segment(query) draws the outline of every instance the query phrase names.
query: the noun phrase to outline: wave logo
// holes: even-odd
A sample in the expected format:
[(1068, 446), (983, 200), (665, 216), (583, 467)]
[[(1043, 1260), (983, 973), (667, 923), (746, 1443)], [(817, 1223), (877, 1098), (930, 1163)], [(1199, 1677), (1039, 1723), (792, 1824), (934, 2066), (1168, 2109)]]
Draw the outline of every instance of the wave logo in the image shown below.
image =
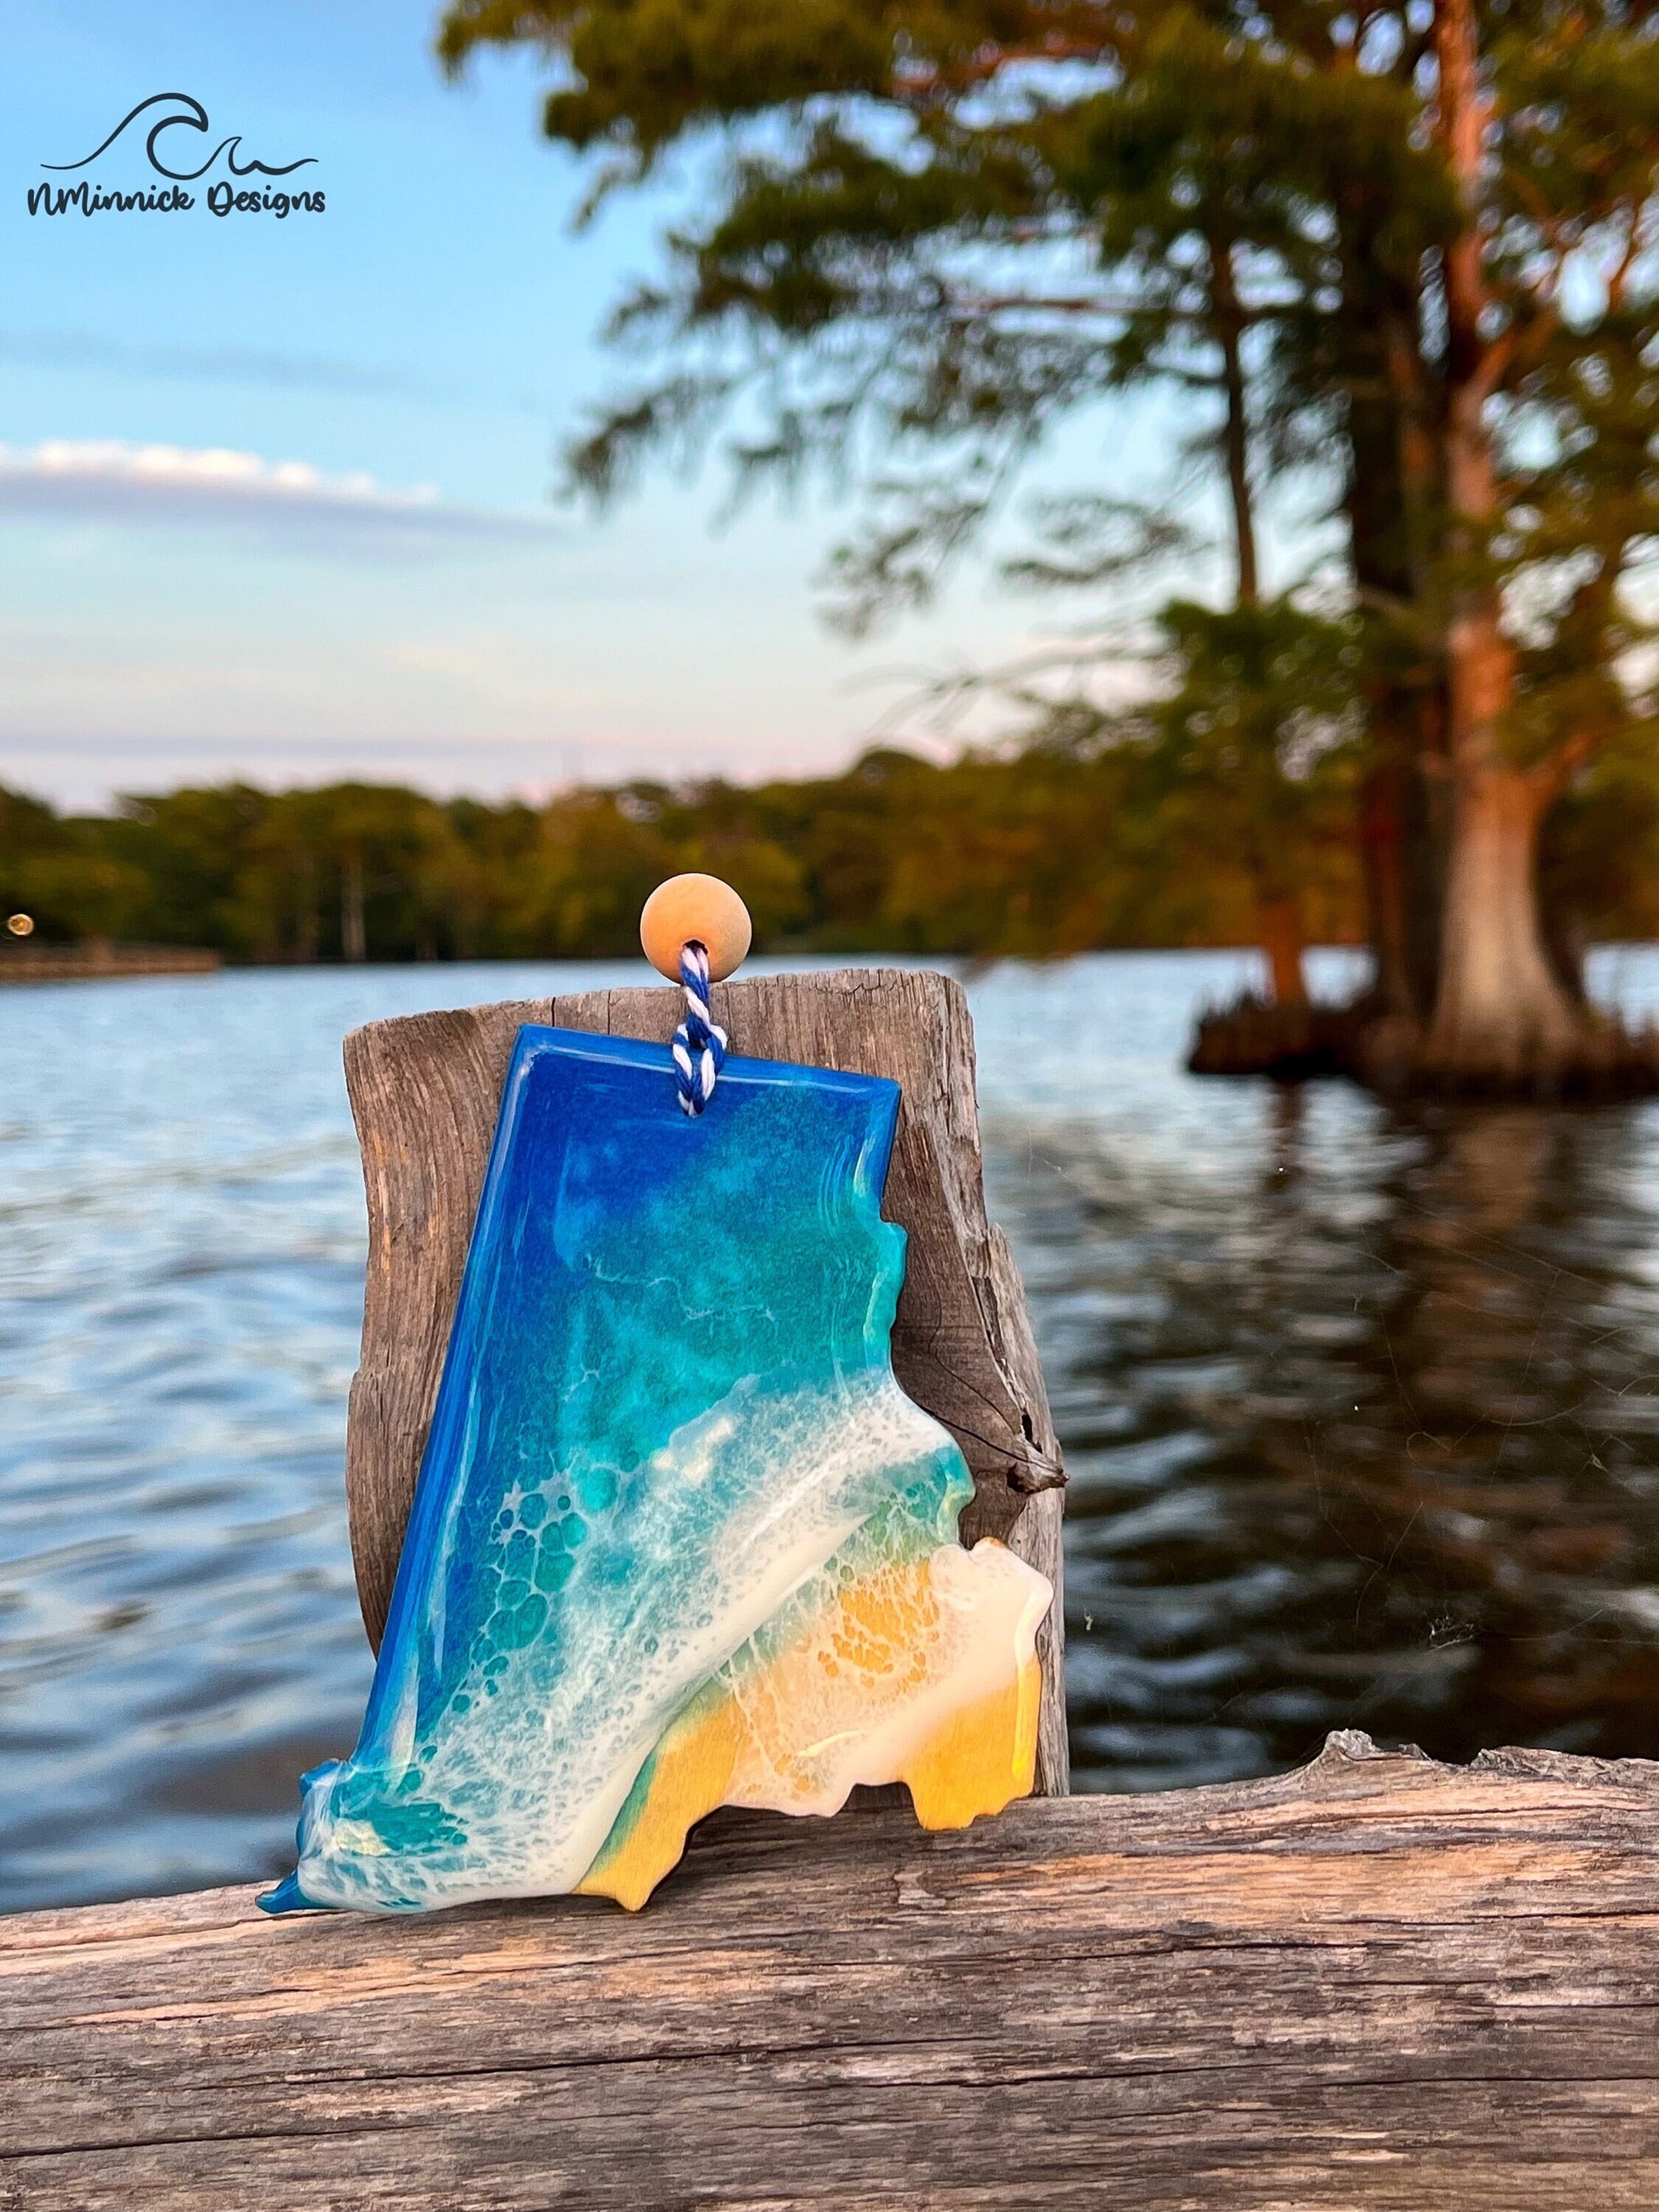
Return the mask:
[[(29, 214), (184, 213), (197, 205), (196, 196), (183, 188), (204, 179), (222, 158), (227, 173), (207, 187), (204, 204), (212, 214), (265, 212), (282, 218), (295, 211), (323, 213), (325, 200), (320, 189), (272, 189), (271, 181), (246, 186), (244, 179), (278, 180), (318, 163), (314, 155), (276, 164), (243, 155), (241, 135), (225, 136), (196, 167), (172, 165), (190, 159), (212, 135), (210, 117), (202, 102), (183, 93), (165, 93), (150, 96), (135, 106), (91, 152), (73, 163), (40, 163), (40, 168), (60, 174), (85, 170), (104, 157), (143, 116), (155, 115), (142, 143), (150, 169), (168, 184), (125, 190), (102, 185), (87, 178), (70, 186), (37, 185), (27, 191)], [(167, 136), (181, 130), (198, 134), (196, 145)]]

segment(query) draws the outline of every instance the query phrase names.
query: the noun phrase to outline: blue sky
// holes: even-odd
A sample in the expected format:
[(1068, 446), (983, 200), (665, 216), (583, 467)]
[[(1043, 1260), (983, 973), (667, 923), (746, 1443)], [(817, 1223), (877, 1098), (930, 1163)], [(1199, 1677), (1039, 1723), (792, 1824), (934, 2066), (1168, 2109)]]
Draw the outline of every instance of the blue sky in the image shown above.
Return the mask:
[[(619, 371), (596, 341), (607, 304), (653, 261), (654, 237), (689, 180), (616, 203), (593, 231), (571, 235), (580, 172), (537, 135), (538, 70), (525, 57), (486, 57), (458, 88), (430, 56), (436, 9), (416, 0), (289, 0), (257, 10), (191, 0), (32, 0), (12, 16), (0, 108), (0, 779), (84, 805), (120, 791), (239, 774), (265, 783), (394, 775), (439, 790), (538, 792), (575, 777), (810, 770), (848, 758), (904, 687), (891, 672), (981, 664), (1017, 653), (1054, 617), (967, 574), (937, 611), (854, 650), (817, 621), (811, 580), (844, 513), (754, 507), (720, 527), (720, 483), (660, 477), (605, 519), (552, 503), (556, 439)], [(315, 161), (290, 181), (325, 190), (326, 213), (213, 217), (200, 203), (189, 214), (29, 216), (25, 197), (46, 163), (77, 161), (137, 102), (161, 91), (189, 93), (207, 109), (212, 136), (168, 138), (177, 153), (240, 133), (245, 158)], [(139, 125), (83, 174), (121, 187), (151, 182)]]

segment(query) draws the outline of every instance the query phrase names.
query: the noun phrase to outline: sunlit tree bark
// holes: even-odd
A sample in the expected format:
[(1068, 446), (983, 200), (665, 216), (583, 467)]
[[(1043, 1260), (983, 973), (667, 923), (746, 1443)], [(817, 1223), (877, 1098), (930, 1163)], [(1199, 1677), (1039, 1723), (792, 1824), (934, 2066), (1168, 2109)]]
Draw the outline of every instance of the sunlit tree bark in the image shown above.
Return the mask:
[(1438, 70), (1437, 131), (1456, 189), (1461, 225), (1443, 252), (1447, 402), (1444, 440), (1453, 584), (1445, 637), (1453, 808), (1439, 980), (1430, 1040), (1431, 1059), (1451, 1072), (1510, 1079), (1558, 1066), (1571, 1048), (1577, 1020), (1544, 953), (1534, 884), (1538, 830), (1554, 785), (1548, 769), (1516, 768), (1505, 755), (1504, 727), (1515, 696), (1516, 653), (1504, 630), (1500, 583), (1487, 570), (1489, 538), (1499, 518), (1498, 471), (1488, 411), (1513, 344), (1514, 323), (1488, 330), (1492, 307), (1483, 270), (1486, 115), (1491, 103), (1482, 87), (1474, 0), (1437, 0), (1435, 47)]

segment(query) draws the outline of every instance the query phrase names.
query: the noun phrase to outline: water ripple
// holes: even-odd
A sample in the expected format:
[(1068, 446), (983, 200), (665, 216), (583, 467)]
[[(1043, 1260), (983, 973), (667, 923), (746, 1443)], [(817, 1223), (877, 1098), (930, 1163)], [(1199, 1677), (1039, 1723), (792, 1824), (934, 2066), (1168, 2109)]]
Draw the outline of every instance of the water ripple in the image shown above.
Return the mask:
[[(1020, 1255), (1068, 1464), (1070, 1692), (1079, 1784), (1132, 1790), (1268, 1771), (1307, 1755), (1327, 1728), (1352, 1723), (1456, 1757), (1503, 1740), (1659, 1755), (1659, 1109), (1394, 1114), (1346, 1088), (1193, 1082), (1177, 1066), (1191, 1009), (1234, 987), (1239, 956), (1145, 955), (995, 969), (974, 981), (988, 1185)], [(338, 1058), (343, 1031), (375, 1016), (637, 978), (634, 969), (295, 971), (15, 991), (0, 996), (0, 1906), (81, 1901), (267, 1875), (286, 1862), (299, 1772), (350, 1744), (369, 1676), (345, 1536), (343, 1415), (361, 1317), (363, 1204)], [(1602, 981), (1636, 1006), (1659, 1006), (1659, 957), (1630, 951), (1601, 958)]]

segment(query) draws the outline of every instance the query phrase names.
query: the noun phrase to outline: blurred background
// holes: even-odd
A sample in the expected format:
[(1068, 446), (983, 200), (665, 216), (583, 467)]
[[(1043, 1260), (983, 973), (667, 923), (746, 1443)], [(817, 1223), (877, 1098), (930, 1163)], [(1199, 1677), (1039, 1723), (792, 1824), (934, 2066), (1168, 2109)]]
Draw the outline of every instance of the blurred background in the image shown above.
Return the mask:
[[(1659, 751), (1652, 695), (1659, 401), (1659, 76), (1640, 14), (1431, 0), (1373, 9), (1052, 0), (663, 0), (647, 20), (621, 0), (289, 4), (252, 20), (171, 0), (133, 20), (73, 0), (27, 12), (1, 101), (9, 288), (0, 343), (0, 1909), (185, 1888), (279, 1868), (301, 1770), (349, 1746), (369, 1674), (344, 1534), (343, 1426), (361, 1310), (363, 1203), (338, 1057), (346, 1029), (386, 1014), (639, 979), (638, 908), (664, 875), (707, 866), (743, 891), (763, 964), (921, 960), (960, 975), (975, 1008), (989, 1194), (1020, 1256), (1068, 1465), (1068, 1671), (1077, 1787), (1148, 1790), (1273, 1771), (1350, 1724), (1455, 1759), (1502, 1741), (1611, 1755), (1659, 1753)], [(158, 178), (144, 131), (189, 99), (211, 118), (154, 141), (197, 202), (165, 216), (118, 204)], [(205, 197), (234, 161), (306, 165), (222, 216)]]

